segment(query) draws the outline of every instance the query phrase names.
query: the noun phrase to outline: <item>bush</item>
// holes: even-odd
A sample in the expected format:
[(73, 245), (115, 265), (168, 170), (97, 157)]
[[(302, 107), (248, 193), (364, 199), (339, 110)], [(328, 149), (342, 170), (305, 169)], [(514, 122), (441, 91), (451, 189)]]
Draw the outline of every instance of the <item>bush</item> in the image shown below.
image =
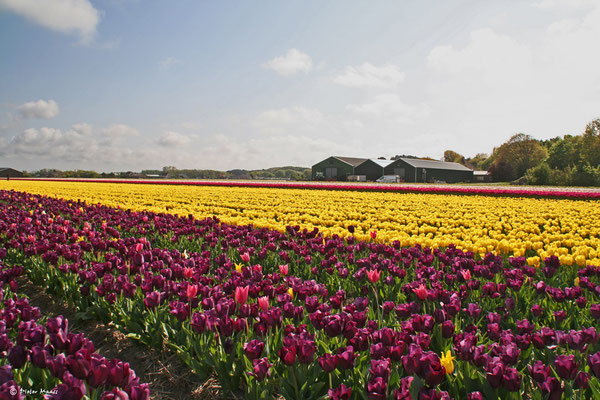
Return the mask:
[(552, 171), (548, 164), (546, 162), (542, 162), (542, 163), (535, 167), (528, 170), (526, 174), (527, 181), (531, 184), (538, 185), (546, 185), (550, 184), (551, 177)]

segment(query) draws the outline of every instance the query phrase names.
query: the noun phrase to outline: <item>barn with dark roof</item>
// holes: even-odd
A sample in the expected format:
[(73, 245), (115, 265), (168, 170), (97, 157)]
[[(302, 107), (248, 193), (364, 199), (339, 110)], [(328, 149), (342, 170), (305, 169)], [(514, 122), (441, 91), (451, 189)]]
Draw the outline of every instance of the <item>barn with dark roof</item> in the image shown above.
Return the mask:
[(0, 167), (0, 178), (2, 178), (23, 177), (23, 173), (20, 171), (12, 168), (6, 167)]
[(355, 175), (355, 167), (368, 160), (365, 158), (345, 157), (337, 156), (332, 156), (312, 166), (312, 179), (315, 180), (321, 179), (328, 180), (347, 180), (349, 175)]
[(460, 182), (471, 182), (473, 179), (473, 170), (459, 163), (401, 157), (395, 160), (384, 168), (385, 175), (398, 175), (402, 181), (409, 182), (445, 182), (449, 183)]
[(403, 157), (393, 160), (374, 159), (350, 157), (332, 156), (312, 166), (312, 180), (347, 180), (350, 175), (364, 175), (368, 181), (375, 181), (383, 175), (396, 175), (404, 182), (445, 182), (449, 183), (460, 182), (473, 182), (473, 170), (459, 163)]

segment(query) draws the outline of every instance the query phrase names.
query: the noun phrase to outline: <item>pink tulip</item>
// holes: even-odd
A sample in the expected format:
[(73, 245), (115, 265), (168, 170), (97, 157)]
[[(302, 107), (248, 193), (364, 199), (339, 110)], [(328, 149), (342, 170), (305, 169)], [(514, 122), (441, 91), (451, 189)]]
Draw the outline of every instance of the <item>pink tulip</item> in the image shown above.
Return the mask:
[(243, 262), (248, 263), (250, 261), (250, 257), (249, 253), (246, 252), (241, 255), (241, 258)]
[(269, 297), (267, 296), (263, 296), (258, 298), (258, 304), (260, 308), (264, 311), (268, 310), (269, 306)]
[(194, 285), (188, 285), (186, 290), (186, 294), (189, 300), (190, 299), (195, 298), (198, 292), (198, 286)]
[(281, 275), (285, 276), (289, 273), (289, 269), (288, 264), (283, 264), (285, 265), (279, 265), (279, 268)]
[(464, 279), (467, 281), (471, 279), (471, 274), (470, 270), (461, 270), (461, 273)]
[(370, 234), (372, 240), (375, 240), (377, 235), (377, 231), (371, 231)]
[(377, 270), (370, 270), (366, 272), (368, 279), (371, 283), (375, 283), (380, 280), (381, 271)]
[(235, 292), (235, 300), (238, 304), (242, 305), (246, 303), (248, 298), (248, 286), (244, 286), (246, 287), (236, 287)]
[(420, 300), (424, 300), (427, 299), (428, 293), (427, 289), (426, 288), (422, 283), (420, 286), (415, 289), (413, 289), (414, 292)]

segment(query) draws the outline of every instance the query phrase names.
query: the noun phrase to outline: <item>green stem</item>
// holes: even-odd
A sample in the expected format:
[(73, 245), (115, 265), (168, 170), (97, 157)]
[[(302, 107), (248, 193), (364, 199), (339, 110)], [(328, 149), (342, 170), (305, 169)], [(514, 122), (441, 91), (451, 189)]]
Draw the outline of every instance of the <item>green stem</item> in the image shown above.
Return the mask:
[(290, 370), (293, 379), (293, 383), (295, 395), (296, 400), (297, 399), (299, 399), (299, 394), (297, 381), (293, 366), (289, 366)]

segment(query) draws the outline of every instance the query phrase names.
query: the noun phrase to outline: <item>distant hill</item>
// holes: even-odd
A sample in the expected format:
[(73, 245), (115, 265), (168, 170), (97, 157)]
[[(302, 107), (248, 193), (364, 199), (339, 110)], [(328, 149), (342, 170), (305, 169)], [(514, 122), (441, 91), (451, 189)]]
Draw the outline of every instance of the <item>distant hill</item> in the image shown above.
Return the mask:
[(43, 169), (26, 174), (27, 176), (61, 178), (157, 178), (180, 179), (278, 179), (301, 180), (311, 180), (311, 168), (291, 166), (285, 166), (283, 167), (274, 167), (266, 169), (254, 170), (236, 169), (225, 171), (197, 169), (178, 169), (175, 167), (165, 167), (160, 170), (143, 170), (140, 172), (127, 171), (123, 172), (99, 173), (95, 171), (83, 170), (62, 171), (55, 169)]

